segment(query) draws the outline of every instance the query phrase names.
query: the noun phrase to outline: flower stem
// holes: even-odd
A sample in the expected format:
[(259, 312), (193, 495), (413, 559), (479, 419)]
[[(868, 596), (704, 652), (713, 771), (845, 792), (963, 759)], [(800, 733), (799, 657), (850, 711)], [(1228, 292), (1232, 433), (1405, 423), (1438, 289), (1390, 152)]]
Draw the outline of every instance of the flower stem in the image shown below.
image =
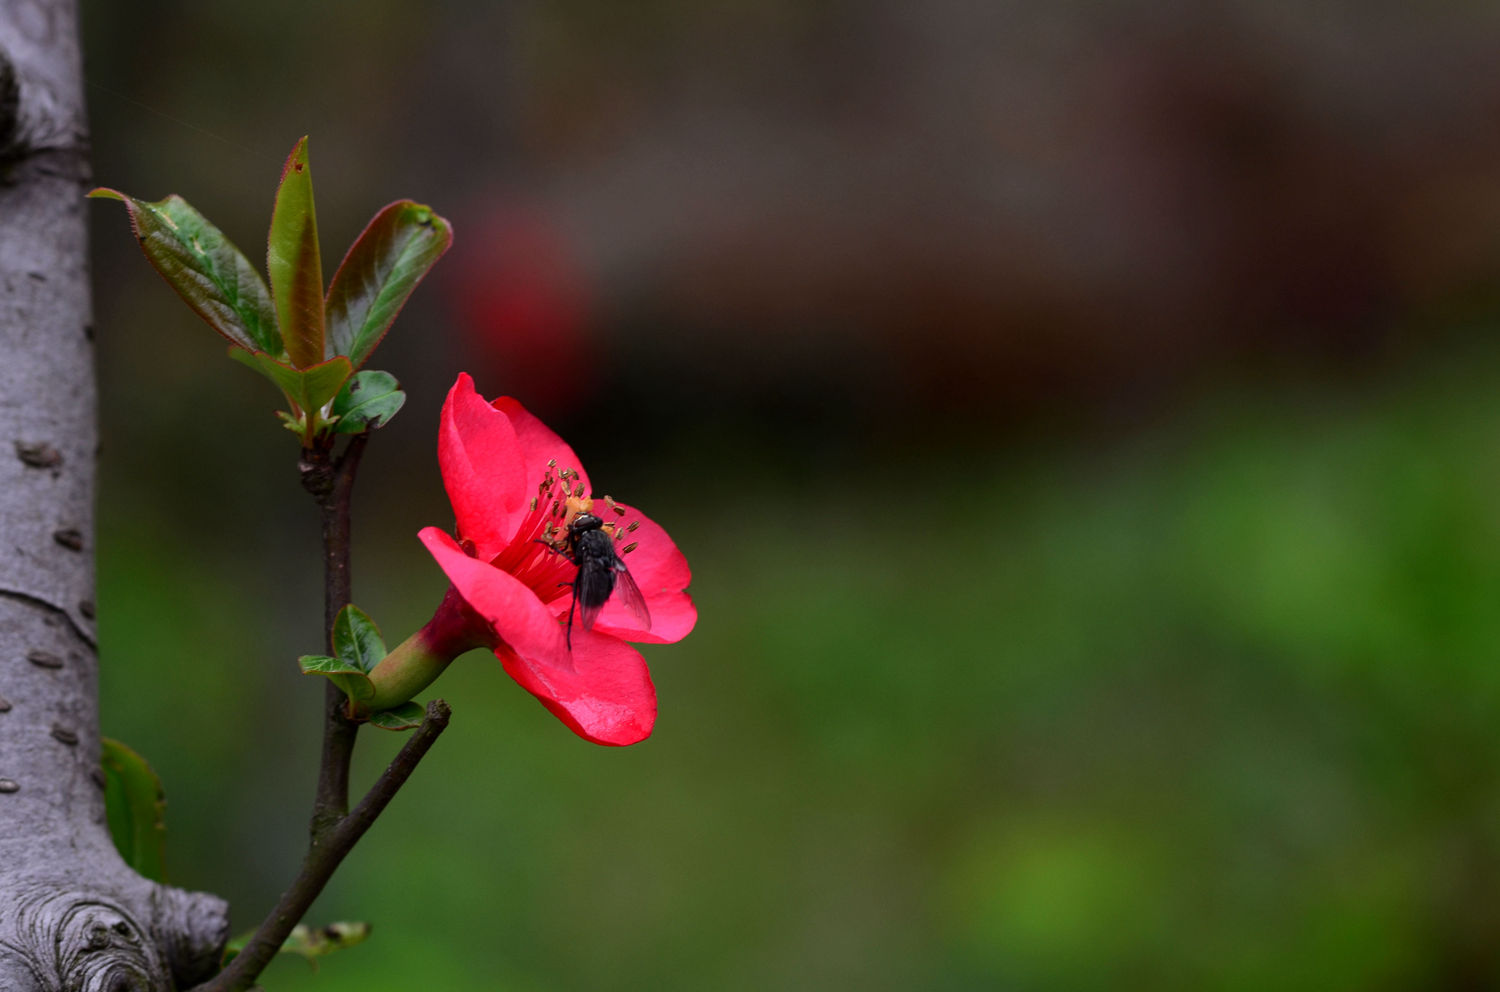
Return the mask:
[(444, 599), (428, 623), (386, 655), (368, 675), (375, 688), (375, 696), (359, 704), (359, 716), (397, 706), (411, 699), (434, 681), (455, 658), (471, 649), (489, 645), (492, 639), (489, 628), (451, 585)]

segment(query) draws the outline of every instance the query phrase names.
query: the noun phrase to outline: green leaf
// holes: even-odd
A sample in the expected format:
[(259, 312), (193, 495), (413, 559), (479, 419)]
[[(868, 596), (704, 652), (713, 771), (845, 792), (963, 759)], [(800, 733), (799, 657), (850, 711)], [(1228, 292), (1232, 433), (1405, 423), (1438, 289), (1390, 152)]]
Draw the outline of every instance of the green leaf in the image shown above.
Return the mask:
[(239, 349), (231, 349), (231, 357), (266, 376), (280, 388), (295, 408), (293, 414), (319, 410), (334, 398), (352, 372), (348, 359), (340, 356), (326, 362), (299, 369), (286, 364), (263, 352), (250, 353)]
[(334, 431), (340, 433), (361, 433), (377, 429), (390, 421), (404, 404), (406, 397), (394, 376), (383, 371), (365, 370), (356, 373), (344, 386), (333, 402), (331, 413), (339, 418)]
[(387, 331), (415, 287), (453, 242), (450, 223), (427, 207), (406, 199), (389, 204), (377, 213), (350, 248), (329, 286), (326, 308), (329, 354), (347, 354), (356, 370), (362, 366)]
[(102, 738), (101, 765), (105, 774), (106, 817), (114, 844), (125, 862), (140, 875), (157, 882), (164, 881), (165, 826), (164, 821), (165, 799), (160, 780), (143, 757), (123, 744), (108, 738)]
[(327, 676), (351, 701), (359, 702), (372, 698), (375, 693), (374, 685), (357, 663), (340, 658), (317, 655), (304, 655), (297, 659), (303, 674)]
[[(296, 925), (277, 952), (302, 956), (316, 970), (317, 958), (357, 945), (367, 939), (371, 930), (370, 924), (363, 922), (349, 922), (339, 921), (317, 928), (311, 928), (304, 924)], [(225, 966), (245, 948), (254, 934), (254, 930), (233, 938), (227, 943), (221, 961), (221, 967)]]
[(311, 928), (303, 924), (296, 925), (278, 952), (302, 956), (316, 970), (318, 958), (356, 945), (368, 938), (371, 929), (370, 924), (363, 922), (336, 922), (317, 928)]
[(270, 296), (264, 281), (245, 256), (218, 229), (179, 196), (173, 195), (152, 204), (108, 188), (98, 188), (87, 194), (94, 198), (114, 198), (125, 204), (138, 242), (149, 261), (189, 306), (223, 336), (244, 349), (281, 355), (282, 342)]
[(342, 660), (358, 667), (361, 672), (369, 673), (386, 655), (387, 650), (377, 626), (367, 615), (352, 604), (348, 604), (340, 611), (335, 620), (333, 631), (333, 648)]
[(295, 367), (302, 370), (325, 359), (323, 285), (307, 140), (305, 135), (294, 147), (285, 164), (276, 198), (268, 242), (267, 265), (275, 307), (286, 351)]
[(391, 709), (374, 713), (367, 718), (370, 726), (393, 731), (406, 731), (420, 726), (424, 719), (425, 711), (421, 705), (413, 701), (409, 701)]
[(276, 411), (276, 416), (281, 422), (284, 428), (301, 437), (307, 429), (307, 425), (304, 419), (300, 419), (285, 411)]

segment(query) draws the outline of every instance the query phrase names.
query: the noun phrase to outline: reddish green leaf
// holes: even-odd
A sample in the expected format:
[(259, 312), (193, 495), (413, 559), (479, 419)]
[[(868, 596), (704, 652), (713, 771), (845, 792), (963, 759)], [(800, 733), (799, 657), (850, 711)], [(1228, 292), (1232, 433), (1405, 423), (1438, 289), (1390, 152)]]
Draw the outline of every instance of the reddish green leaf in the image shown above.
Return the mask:
[(414, 289), (452, 242), (451, 228), (447, 221), (427, 207), (408, 200), (393, 202), (379, 211), (350, 248), (329, 286), (326, 309), (329, 354), (346, 354), (357, 370), (379, 343)]
[(305, 135), (293, 149), (285, 164), (277, 194), (268, 242), (267, 264), (273, 298), (286, 351), (295, 367), (306, 368), (324, 360), (324, 328), (323, 285), (307, 141)]
[(216, 227), (176, 194), (154, 203), (146, 202), (108, 188), (98, 188), (87, 194), (94, 198), (114, 198), (125, 204), (138, 242), (149, 261), (189, 306), (223, 336), (244, 349), (281, 354), (282, 344), (270, 295), (264, 282), (248, 260)]
[(319, 411), (334, 397), (352, 373), (348, 359), (342, 356), (305, 368), (297, 369), (262, 352), (253, 353), (231, 348), (231, 357), (264, 375), (280, 387), (294, 408), (293, 414)]

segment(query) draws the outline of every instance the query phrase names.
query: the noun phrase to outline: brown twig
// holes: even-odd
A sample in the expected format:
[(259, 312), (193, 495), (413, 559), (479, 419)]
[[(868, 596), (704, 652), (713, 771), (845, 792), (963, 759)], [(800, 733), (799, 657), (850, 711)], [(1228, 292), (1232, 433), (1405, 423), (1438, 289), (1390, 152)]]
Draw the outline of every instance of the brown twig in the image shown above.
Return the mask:
[[(239, 992), (250, 987), (267, 966), (348, 853), (385, 808), (448, 724), (451, 710), (441, 699), (429, 703), (423, 723), (356, 807), (349, 811), (349, 768), (359, 724), (346, 718), (344, 694), (330, 682), (326, 688), (324, 732), (319, 778), (310, 825), (310, 845), (297, 876), (236, 957), (221, 973), (192, 992)], [(315, 497), (321, 513), (325, 580), (324, 615), (327, 647), (332, 650), (333, 628), (338, 614), (350, 600), (350, 516), (352, 487), (368, 435), (353, 436), (341, 455), (334, 457), (331, 446), (305, 450), (300, 466), (304, 488)]]
[(443, 700), (429, 702), (424, 721), (356, 807), (325, 832), (320, 842), (311, 845), (296, 878), (244, 948), (217, 977), (195, 988), (192, 992), (239, 992), (249, 987), (266, 967), (342, 861), (399, 790), (449, 722), (450, 710)]
[[(324, 555), (324, 615), (325, 647), (332, 653), (333, 628), (337, 615), (351, 599), (350, 560), (350, 523), (352, 488), (368, 434), (355, 435), (339, 457), (333, 458), (331, 448), (305, 450), (300, 467), (303, 485), (314, 497), (320, 509)], [(345, 718), (345, 696), (330, 680), (325, 687), (324, 730), (318, 783), (310, 824), (311, 842), (316, 847), (326, 832), (334, 827), (349, 810), (349, 769), (359, 725)]]

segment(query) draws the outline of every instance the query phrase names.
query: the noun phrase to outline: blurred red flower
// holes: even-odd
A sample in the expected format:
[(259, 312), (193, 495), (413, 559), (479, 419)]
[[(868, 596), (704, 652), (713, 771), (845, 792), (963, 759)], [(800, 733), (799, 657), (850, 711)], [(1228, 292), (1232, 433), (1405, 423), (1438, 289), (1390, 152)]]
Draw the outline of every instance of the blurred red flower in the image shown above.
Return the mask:
[[(662, 528), (634, 508), (605, 497), (593, 500), (589, 480), (572, 448), (510, 396), (486, 403), (464, 372), (450, 391), (441, 414), (438, 451), (441, 474), (455, 514), (457, 539), (435, 526), (422, 529), (420, 538), (451, 581), (453, 590), (467, 606), (468, 623), (477, 640), (493, 650), (509, 674), (580, 736), (600, 744), (627, 745), (651, 734), (656, 714), (655, 692), (644, 660), (627, 642), (675, 643), (691, 631), (698, 615), (686, 588), (692, 576), (685, 557)], [(597, 514), (645, 600), (650, 618), (638, 617), (617, 594), (610, 597), (589, 629), (573, 621), (570, 646), (564, 629), (574, 602), (570, 586), (578, 570), (565, 552), (568, 527), (578, 515)]]
[(590, 301), (593, 291), (579, 253), (556, 218), (539, 205), (512, 198), (495, 207), (473, 210), (480, 218), (476, 234), (466, 235), (453, 255), (457, 264), (446, 273), (454, 321), (463, 333), (467, 355), (492, 374), (510, 382), (525, 382), (527, 398), (535, 410), (562, 410), (587, 395), (598, 372), (596, 350), (590, 346)]

